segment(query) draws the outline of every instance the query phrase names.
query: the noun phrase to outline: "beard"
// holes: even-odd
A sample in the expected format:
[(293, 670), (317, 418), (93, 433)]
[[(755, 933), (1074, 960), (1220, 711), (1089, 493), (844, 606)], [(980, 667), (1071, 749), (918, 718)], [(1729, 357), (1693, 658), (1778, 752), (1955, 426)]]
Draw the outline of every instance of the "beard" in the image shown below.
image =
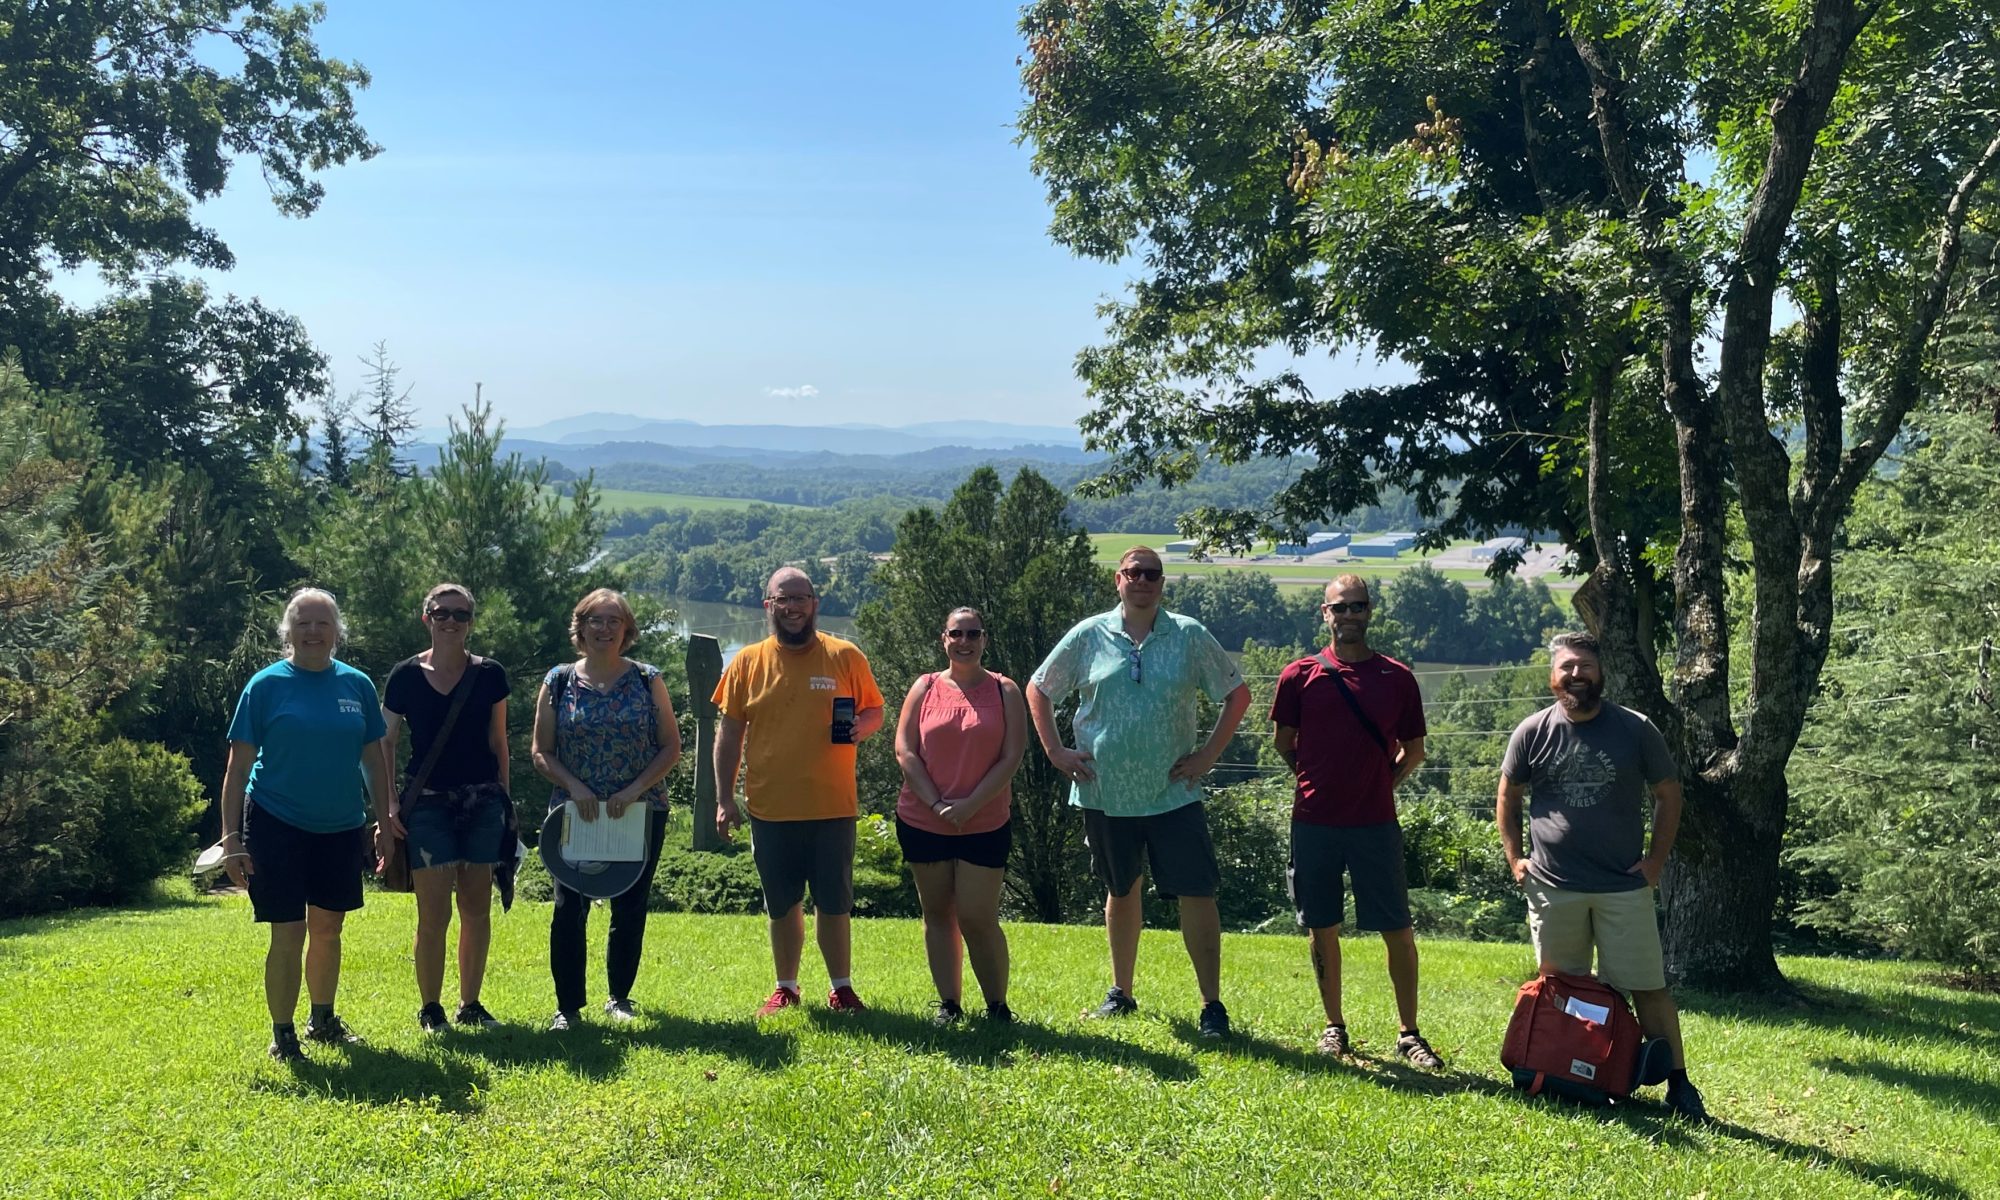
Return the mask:
[(1578, 680), (1574, 690), (1559, 683), (1551, 685), (1551, 690), (1566, 712), (1587, 711), (1593, 710), (1600, 706), (1603, 694), (1603, 685), (1601, 681), (1590, 681)]
[(777, 613), (768, 613), (767, 621), (770, 632), (781, 644), (793, 647), (803, 646), (811, 642), (816, 635), (816, 618), (808, 616), (799, 630), (795, 633), (789, 632), (781, 626)]

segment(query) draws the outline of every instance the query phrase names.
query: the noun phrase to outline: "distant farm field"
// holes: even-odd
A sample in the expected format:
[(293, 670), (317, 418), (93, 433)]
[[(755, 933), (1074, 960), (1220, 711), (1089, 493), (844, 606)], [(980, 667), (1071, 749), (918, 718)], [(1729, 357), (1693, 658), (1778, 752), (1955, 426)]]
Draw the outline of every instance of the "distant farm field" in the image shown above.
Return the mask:
[(760, 504), (781, 508), (795, 508), (800, 506), (734, 497), (720, 497), (650, 492), (622, 489), (596, 488), (601, 511), (609, 513), (636, 511), (654, 508), (706, 511), (738, 510)]

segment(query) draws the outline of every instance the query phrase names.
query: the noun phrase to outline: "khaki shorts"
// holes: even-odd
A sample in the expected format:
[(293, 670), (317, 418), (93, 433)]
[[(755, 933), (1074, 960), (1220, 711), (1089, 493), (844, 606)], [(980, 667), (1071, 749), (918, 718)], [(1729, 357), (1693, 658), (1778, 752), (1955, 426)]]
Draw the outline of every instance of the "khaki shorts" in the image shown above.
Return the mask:
[(1593, 948), (1596, 955), (1596, 975), (1605, 983), (1628, 992), (1660, 990), (1666, 985), (1653, 888), (1643, 887), (1629, 891), (1597, 893), (1552, 888), (1530, 877), (1525, 885), (1530, 933), (1538, 963), (1569, 974), (1591, 974)]

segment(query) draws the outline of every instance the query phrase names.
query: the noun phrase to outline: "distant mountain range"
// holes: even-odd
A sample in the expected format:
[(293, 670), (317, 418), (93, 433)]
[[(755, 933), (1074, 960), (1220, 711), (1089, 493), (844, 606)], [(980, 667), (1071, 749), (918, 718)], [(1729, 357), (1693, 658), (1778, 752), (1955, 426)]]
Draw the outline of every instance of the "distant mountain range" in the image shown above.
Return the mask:
[[(943, 467), (978, 462), (998, 456), (1056, 462), (1086, 462), (1080, 436), (1074, 428), (1020, 425), (989, 421), (936, 421), (898, 427), (857, 424), (818, 426), (780, 425), (710, 425), (684, 420), (654, 420), (616, 413), (587, 413), (525, 428), (508, 428), (502, 449), (530, 458), (546, 458), (577, 472), (624, 462), (692, 466), (714, 461), (774, 465), (834, 457), (896, 458), (902, 465)], [(422, 430), (410, 454), (421, 464), (432, 462), (447, 430)]]

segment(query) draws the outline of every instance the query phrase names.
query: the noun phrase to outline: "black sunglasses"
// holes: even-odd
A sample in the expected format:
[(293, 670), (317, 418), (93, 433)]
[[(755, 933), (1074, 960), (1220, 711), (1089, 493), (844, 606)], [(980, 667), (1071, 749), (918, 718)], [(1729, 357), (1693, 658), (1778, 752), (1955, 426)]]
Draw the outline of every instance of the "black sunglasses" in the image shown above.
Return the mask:
[(1367, 612), (1371, 606), (1371, 602), (1366, 600), (1349, 602), (1338, 602), (1326, 603), (1321, 606), (1323, 610), (1332, 612), (1336, 614), (1345, 614), (1349, 612)]
[(1139, 650), (1135, 648), (1128, 652), (1128, 675), (1130, 680), (1136, 684), (1143, 682), (1143, 660)]
[(1120, 573), (1129, 580), (1138, 581), (1157, 582), (1163, 579), (1164, 575), (1163, 569), (1157, 568), (1121, 568)]
[(984, 636), (985, 632), (982, 628), (974, 628), (970, 629), (952, 629), (944, 631), (944, 636), (953, 641), (969, 639), (976, 640)]
[(468, 624), (474, 614), (470, 608), (453, 608), (433, 607), (428, 610), (428, 614), (433, 621), (451, 621)]

